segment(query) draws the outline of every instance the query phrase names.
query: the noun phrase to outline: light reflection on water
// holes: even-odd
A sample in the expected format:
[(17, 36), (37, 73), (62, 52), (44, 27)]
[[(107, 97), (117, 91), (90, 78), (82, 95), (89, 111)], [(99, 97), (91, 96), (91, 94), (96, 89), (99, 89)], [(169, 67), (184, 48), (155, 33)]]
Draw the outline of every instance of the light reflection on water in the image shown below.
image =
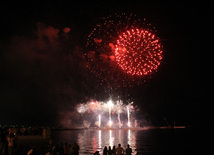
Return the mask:
[[(200, 137), (205, 141), (204, 137), (208, 137), (213, 134), (213, 130), (199, 131), (195, 129), (190, 128), (188, 129), (159, 129), (137, 130), (132, 129), (130, 130), (126, 129), (110, 130), (105, 129), (101, 130), (96, 129), (76, 130), (58, 130), (52, 131), (52, 136), (54, 144), (60, 144), (61, 142), (71, 144), (75, 142), (79, 143), (80, 149), (80, 155), (88, 154), (92, 154), (96, 151), (100, 151), (101, 155), (103, 150), (104, 146), (111, 146), (111, 148), (114, 144), (117, 148), (119, 142), (124, 149), (128, 146), (126, 145), (129, 144), (133, 151), (133, 155), (135, 154), (154, 155), (159, 154), (157, 155), (164, 154), (173, 154), (177, 155), (184, 154), (198, 154), (195, 152), (202, 151), (203, 153), (204, 149), (200, 143), (195, 139), (196, 135)], [(203, 136), (205, 132), (208, 136)], [(207, 146), (204, 147), (208, 148)]]
[(67, 142), (68, 144), (72, 144), (75, 142), (79, 143), (80, 149), (80, 154), (91, 154), (95, 152), (96, 151), (100, 151), (100, 153), (102, 153), (104, 146), (111, 146), (111, 148), (115, 145), (117, 148), (119, 142), (124, 149), (128, 146), (126, 145), (129, 144), (133, 151), (133, 154), (136, 154), (135, 150), (136, 148), (136, 132), (138, 131), (132, 130), (95, 130), (89, 129), (87, 130), (68, 130), (56, 131), (53, 133), (54, 137), (53, 139), (56, 144), (63, 142), (63, 143)]

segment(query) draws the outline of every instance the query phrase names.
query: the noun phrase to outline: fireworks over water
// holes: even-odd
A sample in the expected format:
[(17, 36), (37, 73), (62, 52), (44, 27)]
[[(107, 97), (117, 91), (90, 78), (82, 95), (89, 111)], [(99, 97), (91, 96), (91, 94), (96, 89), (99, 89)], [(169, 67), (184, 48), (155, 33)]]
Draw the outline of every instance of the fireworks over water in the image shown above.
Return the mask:
[[(137, 16), (133, 14), (127, 15), (124, 13), (120, 15), (116, 14), (102, 18), (100, 22), (98, 22), (92, 31), (88, 36), (86, 47), (85, 57), (87, 62), (87, 67), (96, 78), (99, 79), (99, 85), (119, 91), (119, 88), (127, 87), (132, 87), (136, 85), (143, 84), (141, 83), (152, 76), (157, 70), (162, 60), (162, 46), (159, 39), (155, 33), (156, 32), (154, 28), (152, 28), (150, 24), (146, 24), (145, 19), (142, 20), (137, 18)], [(88, 114), (93, 115), (96, 121), (95, 125), (99, 127), (104, 126), (112, 127), (116, 123), (119, 128), (123, 126), (131, 127), (133, 125), (133, 121), (131, 121), (132, 116), (130, 115), (134, 114), (133, 102), (128, 103), (128, 105), (123, 105), (122, 101), (119, 100), (114, 103), (110, 100), (107, 102), (103, 102), (93, 101), (78, 105), (77, 110), (83, 117)], [(109, 93), (109, 97), (117, 95)], [(115, 113), (117, 116), (113, 117)], [(89, 120), (90, 123), (93, 120)], [(82, 123), (85, 124), (89, 123)], [(90, 125), (83, 125), (86, 126)]]
[[(83, 119), (84, 117), (85, 119), (83, 123), (84, 126), (87, 127), (91, 126), (92, 121), (92, 117), (95, 120), (94, 123), (95, 121), (94, 125), (98, 127), (118, 127), (120, 128), (126, 126), (124, 127), (129, 127), (134, 126), (133, 120), (131, 124), (131, 119), (129, 118), (133, 118), (134, 120), (134, 111), (139, 110), (137, 107), (138, 106), (134, 107), (133, 102), (131, 102), (127, 104), (122, 104), (124, 103), (120, 100), (113, 102), (115, 101), (110, 100), (106, 102), (102, 102), (94, 101), (93, 100), (86, 103), (77, 105), (77, 112), (82, 115)], [(90, 120), (86, 120), (89, 118), (90, 118)], [(133, 114), (132, 116), (130, 115)]]

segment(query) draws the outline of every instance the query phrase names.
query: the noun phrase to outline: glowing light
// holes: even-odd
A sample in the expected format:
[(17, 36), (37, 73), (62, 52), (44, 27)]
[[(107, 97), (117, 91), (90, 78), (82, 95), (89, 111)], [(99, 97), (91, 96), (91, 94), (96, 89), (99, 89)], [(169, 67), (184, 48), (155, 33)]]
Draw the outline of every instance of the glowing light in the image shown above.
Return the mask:
[(130, 127), (130, 121), (128, 121), (128, 127)]
[[(125, 119), (121, 114), (127, 115), (129, 121), (128, 126), (131, 127), (130, 116), (131, 118), (131, 112), (132, 110), (135, 111), (135, 108), (138, 108), (133, 106), (133, 102), (131, 102), (128, 104), (123, 104), (122, 100), (115, 101), (111, 100), (110, 100), (106, 102), (101, 102), (94, 100), (92, 100), (85, 103), (81, 103), (77, 105), (76, 109), (79, 114), (81, 114), (81, 116), (84, 120), (83, 121), (83, 126), (89, 128), (91, 123), (90, 120), (90, 116), (92, 121), (95, 116), (97, 119), (97, 121), (93, 123), (95, 125), (99, 128), (100, 128), (104, 125), (111, 127), (114, 125), (120, 128), (124, 125), (123, 124), (122, 122), (125, 122)], [(112, 117), (113, 114), (117, 115), (117, 117)], [(114, 122), (117, 122), (115, 125)], [(113, 103), (116, 102), (116, 104)], [(102, 123), (103, 120), (103, 124)]]
[(108, 104), (109, 108), (109, 126), (111, 127), (112, 126), (111, 115), (111, 108), (113, 105), (112, 100), (109, 100), (107, 104)]
[(130, 144), (132, 139), (131, 138), (131, 130), (129, 128), (128, 133), (128, 137), (127, 135), (128, 139), (128, 144)]
[(120, 129), (122, 126), (122, 124), (120, 118), (120, 113), (118, 113), (118, 125)]
[(65, 27), (63, 30), (65, 34), (66, 33), (70, 32), (71, 29), (69, 27)]
[(118, 101), (117, 102), (117, 106), (118, 112), (117, 110), (118, 116), (118, 125), (120, 129), (122, 126), (121, 120), (120, 117), (120, 113), (122, 113), (122, 107), (123, 109), (122, 104), (121, 100), (120, 100)]
[(99, 130), (98, 133), (98, 138), (99, 144), (99, 148), (102, 148), (102, 144), (101, 146), (102, 142), (102, 137), (101, 130)]
[(111, 122), (113, 121), (109, 120), (109, 126), (111, 127), (113, 123)]
[(94, 105), (95, 103), (96, 102), (92, 102), (90, 103)]
[(101, 125), (101, 115), (99, 114), (98, 118), (99, 116), (98, 120), (99, 118), (99, 121), (98, 124), (99, 122), (98, 126), (100, 129)]
[(109, 107), (112, 107), (113, 105), (112, 99), (111, 101), (110, 99), (107, 103)]
[(109, 130), (109, 146), (111, 146), (112, 147), (114, 143), (113, 144), (114, 138), (112, 136), (112, 130)]
[(128, 105), (127, 108), (127, 114), (128, 120), (128, 124), (127, 124), (129, 128), (131, 126), (130, 121), (130, 113)]

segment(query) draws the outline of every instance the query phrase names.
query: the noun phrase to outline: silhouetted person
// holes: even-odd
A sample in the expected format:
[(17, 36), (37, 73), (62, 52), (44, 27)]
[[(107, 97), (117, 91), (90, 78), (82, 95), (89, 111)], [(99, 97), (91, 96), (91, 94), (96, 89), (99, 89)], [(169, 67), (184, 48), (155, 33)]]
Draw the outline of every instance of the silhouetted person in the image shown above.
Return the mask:
[(58, 148), (59, 155), (63, 155), (64, 154), (64, 150), (63, 143), (60, 143), (59, 150)]
[(78, 144), (75, 142), (72, 148), (73, 152), (73, 155), (79, 155), (79, 149), (80, 149)]
[(105, 146), (103, 151), (103, 155), (107, 155), (108, 151), (106, 146)]
[(109, 145), (108, 155), (112, 155), (111, 145), (110, 147)]
[(0, 143), (1, 147), (0, 154), (5, 155), (6, 151), (6, 140), (7, 142), (6, 137), (6, 131), (4, 130), (2, 130), (0, 137)]
[(116, 148), (114, 144), (112, 151), (112, 155), (116, 155)]
[(100, 151), (97, 151), (93, 154), (96, 155), (100, 155), (99, 152)]
[(14, 139), (12, 133), (11, 133), (7, 139), (8, 143), (8, 155), (12, 155), (13, 154), (14, 144)]
[(73, 152), (71, 144), (69, 144), (68, 147), (68, 155), (72, 155), (72, 151)]
[(118, 147), (116, 149), (116, 154), (119, 155), (123, 155), (124, 154), (124, 150), (121, 146), (121, 144), (118, 144)]
[(68, 146), (67, 142), (66, 142), (63, 149), (64, 149), (64, 155), (68, 155), (68, 148), (69, 150)]
[(132, 151), (132, 150), (128, 144), (126, 150), (126, 155), (131, 155)]

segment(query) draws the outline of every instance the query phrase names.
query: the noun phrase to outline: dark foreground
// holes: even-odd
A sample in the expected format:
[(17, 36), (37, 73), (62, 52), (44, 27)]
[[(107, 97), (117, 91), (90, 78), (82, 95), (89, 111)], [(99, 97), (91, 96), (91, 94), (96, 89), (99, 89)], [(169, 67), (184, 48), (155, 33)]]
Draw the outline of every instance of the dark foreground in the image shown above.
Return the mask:
[[(116, 146), (120, 143), (123, 148), (125, 149), (128, 143), (134, 152), (132, 154), (154, 155), (163, 154), (174, 154), (178, 155), (189, 154), (209, 154), (213, 152), (213, 145), (212, 141), (214, 137), (214, 132), (213, 128), (187, 128), (185, 129), (152, 129), (136, 131), (134, 130), (95, 130), (91, 129), (87, 130), (52, 130), (51, 137), (47, 138), (35, 135), (27, 136), (29, 138), (23, 138), (24, 136), (16, 138), (13, 149), (13, 154), (21, 155), (25, 155), (32, 149), (34, 150), (33, 154), (41, 155), (49, 152), (53, 154), (59, 153), (64, 155), (64, 151), (67, 150), (67, 154), (72, 154), (72, 150), (75, 142), (80, 146), (79, 154), (92, 154), (97, 151), (99, 151), (101, 155), (104, 147), (105, 146)], [(3, 148), (3, 146), (1, 142), (0, 149), (0, 155)], [(8, 154), (8, 150), (9, 149), (5, 148), (5, 154)]]

